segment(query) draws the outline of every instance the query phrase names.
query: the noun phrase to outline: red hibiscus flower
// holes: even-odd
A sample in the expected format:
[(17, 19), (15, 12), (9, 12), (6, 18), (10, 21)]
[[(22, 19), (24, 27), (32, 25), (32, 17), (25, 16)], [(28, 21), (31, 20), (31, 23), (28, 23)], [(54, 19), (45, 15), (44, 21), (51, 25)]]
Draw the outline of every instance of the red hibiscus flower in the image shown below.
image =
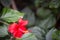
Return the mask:
[(21, 17), (18, 21), (18, 23), (14, 23), (10, 24), (8, 28), (8, 32), (9, 32), (16, 38), (21, 38), (23, 34), (24, 34), (29, 31), (27, 30), (26, 26), (28, 23), (28, 21), (27, 20), (23, 20)]

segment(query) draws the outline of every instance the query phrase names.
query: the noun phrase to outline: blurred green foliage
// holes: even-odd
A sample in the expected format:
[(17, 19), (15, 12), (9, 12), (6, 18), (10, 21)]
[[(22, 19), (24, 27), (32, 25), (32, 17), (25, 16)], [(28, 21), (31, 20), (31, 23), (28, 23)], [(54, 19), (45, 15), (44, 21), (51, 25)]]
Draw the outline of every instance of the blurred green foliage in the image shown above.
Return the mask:
[[(4, 9), (2, 8), (3, 10), (0, 12), (1, 16), (0, 16), (0, 39), (3, 40), (4, 37), (6, 37), (7, 34), (9, 37), (12, 36), (9, 33), (7, 33), (7, 26), (3, 26), (11, 23), (10, 23), (15, 22), (22, 16), (23, 16), (23, 19), (27, 19), (30, 22), (28, 23), (27, 28), (28, 28), (28, 30), (30, 30), (31, 31), (31, 33), (24, 34), (21, 39), (16, 39), (16, 40), (60, 40), (60, 29), (59, 30), (54, 27), (56, 26), (57, 19), (59, 19), (60, 18), (59, 15), (60, 15), (60, 0), (34, 0), (29, 2), (27, 1), (27, 4), (30, 4), (24, 7), (22, 10), (19, 12), (16, 10), (11, 9), (9, 7), (11, 3), (11, 1), (8, 2), (7, 0), (0, 1), (1, 3), (4, 6)], [(8, 37), (4, 39), (4, 40), (6, 40), (6, 39), (9, 40), (11, 38), (7, 39)], [(26, 0), (25, 1), (24, 3), (26, 3)], [(6, 7), (8, 6), (8, 8), (5, 8)], [(3, 24), (2, 26), (1, 24)], [(33, 3), (30, 3), (33, 2)], [(23, 13), (25, 13), (23, 14)], [(24, 0), (23, 0), (24, 1)], [(6, 3), (7, 2), (7, 3)], [(22, 6), (22, 5), (21, 6)], [(1, 7), (0, 7), (1, 8)], [(57, 17), (58, 17), (58, 18)], [(60, 28), (60, 27), (59, 27)], [(9, 36), (10, 35), (10, 36)]]

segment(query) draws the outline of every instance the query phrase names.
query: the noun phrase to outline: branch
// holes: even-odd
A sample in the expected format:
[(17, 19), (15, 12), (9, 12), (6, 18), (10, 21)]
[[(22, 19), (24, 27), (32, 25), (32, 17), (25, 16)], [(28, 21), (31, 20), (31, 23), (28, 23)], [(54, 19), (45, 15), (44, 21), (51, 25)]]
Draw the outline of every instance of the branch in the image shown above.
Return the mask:
[(16, 4), (15, 4), (14, 0), (11, 0), (12, 6), (13, 9), (16, 10), (17, 10)]
[(2, 23), (8, 26), (9, 24), (0, 20), (0, 23)]

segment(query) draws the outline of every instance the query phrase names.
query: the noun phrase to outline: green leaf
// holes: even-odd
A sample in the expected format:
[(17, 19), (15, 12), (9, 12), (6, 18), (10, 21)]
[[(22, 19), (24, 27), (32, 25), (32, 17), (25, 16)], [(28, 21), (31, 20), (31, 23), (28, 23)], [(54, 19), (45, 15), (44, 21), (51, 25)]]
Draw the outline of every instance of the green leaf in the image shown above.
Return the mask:
[(27, 7), (25, 8), (21, 11), (25, 13), (25, 14), (23, 18), (29, 21), (29, 22), (27, 26), (29, 27), (35, 25), (35, 17), (34, 12), (30, 11), (32, 10)]
[(49, 4), (49, 8), (58, 8), (60, 4), (60, 0), (51, 0), (51, 2)]
[(41, 20), (37, 21), (39, 20), (36, 21), (37, 25), (38, 26), (43, 29), (47, 32), (50, 30), (48, 29), (50, 29), (55, 25), (56, 21), (55, 17), (52, 15), (51, 15), (45, 19)]
[(55, 40), (60, 40), (60, 30), (56, 30), (52, 35), (52, 39)]
[(28, 29), (39, 39), (37, 40), (45, 40), (45, 34), (46, 32), (38, 26), (35, 26)]
[(7, 28), (7, 26), (5, 25), (1, 26), (0, 27), (0, 37), (4, 37), (4, 36), (8, 35)]
[(41, 18), (47, 18), (51, 13), (51, 11), (49, 9), (39, 8), (38, 7), (36, 15)]
[(54, 28), (52, 28), (46, 35), (46, 40), (60, 40), (60, 30), (58, 30)]
[(44, 2), (44, 0), (34, 0), (35, 7), (38, 7), (42, 5), (40, 4)]
[(27, 33), (23, 35), (21, 39), (22, 40), (37, 40), (37, 39), (34, 34), (30, 33)]
[(53, 28), (50, 30), (49, 31), (46, 35), (46, 40), (52, 40), (52, 34), (57, 30)]
[(9, 8), (4, 8), (2, 12), (3, 12), (2, 16), (1, 17), (2, 19), (8, 22), (16, 22), (19, 18), (24, 16), (24, 14), (20, 12), (16, 11), (18, 10), (13, 10)]

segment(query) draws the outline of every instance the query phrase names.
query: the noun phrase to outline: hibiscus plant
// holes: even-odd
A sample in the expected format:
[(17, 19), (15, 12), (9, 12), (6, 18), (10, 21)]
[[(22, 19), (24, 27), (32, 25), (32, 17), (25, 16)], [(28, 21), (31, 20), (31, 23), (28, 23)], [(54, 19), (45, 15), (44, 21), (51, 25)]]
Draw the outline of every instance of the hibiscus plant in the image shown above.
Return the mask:
[[(10, 7), (11, 1), (12, 0), (0, 0), (1, 4), (0, 5), (1, 6), (0, 9), (0, 40), (60, 40), (60, 0), (28, 0), (30, 1), (27, 0), (27, 4), (26, 1), (26, 0), (25, 1), (23, 0), (24, 1), (23, 5), (25, 2), (26, 5), (28, 5), (23, 8), (19, 10), (19, 8), (18, 6), (16, 10), (14, 10), (14, 9)], [(22, 4), (20, 5), (22, 6)]]

